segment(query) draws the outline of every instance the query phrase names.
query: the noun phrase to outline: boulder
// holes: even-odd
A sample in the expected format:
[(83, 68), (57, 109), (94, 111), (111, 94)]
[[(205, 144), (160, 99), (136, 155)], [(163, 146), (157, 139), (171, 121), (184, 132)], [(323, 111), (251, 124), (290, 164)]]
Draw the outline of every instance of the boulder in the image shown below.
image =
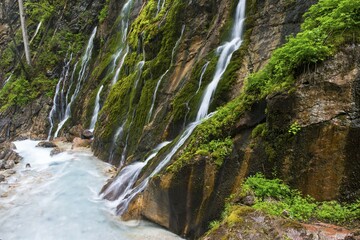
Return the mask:
[(0, 170), (5, 168), (5, 160), (0, 160)]
[(81, 138), (84, 139), (92, 139), (94, 136), (93, 132), (87, 129), (88, 130), (84, 130), (82, 133)]
[(91, 146), (90, 145), (92, 141), (89, 139), (82, 139), (77, 137), (75, 138), (74, 138), (73, 142), (72, 149), (79, 148), (85, 148), (83, 147), (87, 148)]
[(64, 151), (58, 147), (55, 147), (55, 148), (51, 150), (50, 155), (51, 156), (57, 155), (58, 154)]
[(0, 174), (0, 182), (6, 181), (5, 180), (5, 176), (2, 174)]
[(42, 141), (38, 143), (36, 147), (50, 148), (54, 148), (58, 146), (54, 143), (49, 141)]
[(6, 161), (6, 162), (4, 166), (5, 169), (10, 169), (14, 167), (15, 165), (15, 164), (14, 160), (10, 160)]

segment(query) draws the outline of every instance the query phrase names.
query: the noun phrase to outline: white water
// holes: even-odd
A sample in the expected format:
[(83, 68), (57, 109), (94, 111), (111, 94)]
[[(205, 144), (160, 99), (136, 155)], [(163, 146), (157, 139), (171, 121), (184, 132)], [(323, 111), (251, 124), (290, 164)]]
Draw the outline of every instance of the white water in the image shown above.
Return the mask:
[(39, 24), (38, 24), (34, 34), (32, 38), (31, 39), (29, 44), (31, 44), (37, 35), (42, 25), (42, 21), (40, 21)]
[(111, 85), (114, 85), (117, 81), (123, 65), (126, 57), (128, 53), (129, 49), (128, 45), (127, 47), (126, 45), (126, 51), (123, 55), (119, 63), (119, 65), (114, 76), (112, 80)]
[(10, 74), (10, 75), (5, 81), (3, 85), (3, 87), (9, 82), (12, 77), (13, 74)]
[(152, 103), (149, 111), (147, 117), (147, 122), (150, 122), (152, 115), (155, 104), (156, 99), (158, 90), (161, 83), (166, 74), (168, 73), (170, 69), (168, 69), (160, 78), (158, 81), (153, 94)]
[[(129, 25), (130, 15), (130, 11), (132, 7), (133, 3), (134, 0), (128, 0), (124, 5), (120, 13), (121, 25), (120, 29), (121, 33), (121, 40), (119, 44), (119, 46), (116, 52), (113, 56), (113, 67), (112, 73), (115, 69), (116, 64), (117, 65), (117, 68), (114, 76), (112, 80), (111, 85), (114, 85), (117, 81), (123, 65), (126, 57), (129, 51), (129, 46), (126, 44), (127, 40), (127, 34)], [(118, 59), (122, 56), (119, 63), (117, 64)]]
[[(113, 162), (114, 154), (116, 150), (116, 145), (120, 138), (122, 138), (124, 131), (125, 126), (128, 120), (128, 117), (130, 113), (131, 103), (132, 105), (132, 99), (130, 99), (129, 102), (128, 110), (124, 121), (118, 129), (113, 137), (112, 144), (110, 148), (109, 162), (111, 163)], [(138, 84), (139, 81), (141, 77), (143, 67), (144, 67), (145, 62), (144, 60), (139, 62), (137, 66), (138, 68), (136, 79), (134, 83), (132, 91), (136, 91)], [(123, 149), (120, 161), (120, 163), (119, 167), (121, 167), (125, 161), (126, 156), (127, 152), (127, 148), (129, 136), (129, 132), (128, 130), (125, 141), (125, 145)], [(132, 125), (135, 115), (136, 111), (136, 107), (133, 112), (130, 124), (128, 128), (126, 129), (130, 129)]]
[(157, 11), (156, 15), (158, 15), (158, 14), (164, 6), (166, 1), (167, 0), (158, 0), (157, 7)]
[(66, 122), (71, 116), (71, 107), (79, 92), (81, 88), (84, 77), (87, 70), (88, 64), (92, 54), (93, 46), (93, 41), (95, 37), (97, 29), (97, 27), (95, 27), (88, 42), (85, 52), (85, 53), (82, 58), (80, 71), (79, 72), (79, 76), (77, 80), (77, 84), (74, 92), (71, 97), (70, 102), (68, 103), (65, 111), (65, 115), (62, 119), (58, 125), (58, 127), (54, 135), (54, 139), (55, 138), (57, 137), (59, 132)]
[[(96, 240), (101, 239), (108, 240), (112, 239), (127, 240), (160, 239), (168, 240), (181, 238), (147, 222), (141, 221), (123, 222), (111, 214), (111, 210), (104, 201), (99, 198), (97, 194), (107, 177), (105, 173), (109, 166), (95, 158), (90, 152), (70, 151), (51, 157), (49, 155), (51, 149), (35, 148), (37, 142), (26, 140), (27, 141), (15, 142), (18, 151), (25, 159), (16, 167), (17, 173), (6, 183), (0, 183), (0, 194), (4, 196), (0, 198), (0, 238), (4, 240), (18, 239), (25, 240), (40, 240), (79, 239)], [(25, 163), (30, 163), (32, 167), (30, 170), (25, 169)]]
[(235, 23), (232, 30), (232, 38), (230, 42), (225, 43), (217, 49), (217, 50), (220, 55), (216, 68), (215, 73), (213, 79), (207, 87), (202, 98), (202, 102), (199, 109), (197, 116), (197, 120), (204, 118), (207, 115), (211, 101), (219, 82), (221, 79), (231, 59), (233, 53), (240, 48), (242, 41), (242, 35), (244, 26), (245, 16), (245, 12), (246, 0), (240, 0), (237, 6), (235, 18)]
[(94, 131), (96, 123), (98, 118), (98, 114), (100, 109), (100, 95), (103, 88), (103, 85), (100, 86), (102, 87), (100, 87), (95, 100), (95, 105), (94, 109), (93, 114), (90, 125), (90, 131)]
[(184, 127), (187, 121), (187, 117), (190, 112), (191, 108), (189, 106), (190, 101), (193, 99), (200, 90), (201, 88), (203, 77), (205, 73), (210, 62), (208, 60), (204, 65), (201, 70), (201, 75), (199, 80), (198, 87), (196, 91), (189, 99), (186, 103), (187, 112), (186, 113), (184, 119)]
[[(151, 120), (151, 118), (155, 104), (156, 99), (158, 90), (160, 86), (162, 81), (165, 76), (169, 71), (172, 65), (173, 65), (174, 57), (176, 51), (179, 46), (180, 43), (185, 29), (185, 25), (183, 25), (182, 28), (181, 34), (179, 38), (175, 44), (174, 48), (172, 50), (171, 63), (169, 67), (165, 72), (159, 79), (157, 83), (153, 94), (152, 103), (147, 116), (147, 121), (145, 122), (149, 123)], [(164, 1), (165, 3), (165, 0)]]
[[(195, 121), (189, 124), (173, 146), (170, 151), (156, 167), (150, 175), (146, 177), (143, 181), (136, 186), (127, 190), (127, 194), (123, 194), (114, 202), (117, 206), (117, 214), (121, 215), (126, 211), (129, 204), (135, 196), (144, 190), (148, 184), (149, 180), (155, 175), (159, 173), (170, 161), (171, 159), (187, 140), (191, 135), (195, 128), (204, 120), (211, 117), (213, 115), (208, 113), (208, 111), (211, 99), (221, 78), (227, 67), (230, 61), (232, 54), (240, 47), (242, 40), (243, 25), (245, 17), (245, 8), (246, 0), (240, 0), (237, 6), (235, 24), (232, 31), (232, 40), (219, 47), (220, 57), (217, 64), (214, 77), (206, 89)], [(120, 186), (126, 189), (130, 181), (132, 185), (136, 180), (132, 179), (128, 181), (124, 180)], [(123, 178), (120, 172), (117, 178)]]
[[(64, 66), (58, 82), (56, 86), (55, 94), (53, 100), (53, 105), (49, 114), (48, 118), (50, 123), (50, 127), (47, 140), (50, 140), (52, 129), (53, 131), (54, 123), (54, 117), (60, 107), (60, 118), (62, 118), (61, 113), (62, 108), (63, 90), (66, 81), (68, 77), (68, 74), (70, 70), (70, 64), (72, 60), (72, 53), (70, 57), (67, 61), (65, 57), (64, 64)], [(60, 88), (62, 84), (63, 86), (61, 93), (60, 92)]]
[[(167, 141), (162, 143), (158, 145), (146, 159), (144, 162), (135, 162), (125, 167), (120, 171), (116, 180), (112, 182), (109, 186), (101, 195), (103, 197), (109, 195), (113, 196), (113, 200), (123, 198), (130, 193), (131, 189), (135, 183), (143, 167), (147, 165), (147, 163), (155, 157), (159, 151), (170, 143), (172, 143)], [(117, 203), (113, 204), (110, 204), (110, 206), (117, 207)]]

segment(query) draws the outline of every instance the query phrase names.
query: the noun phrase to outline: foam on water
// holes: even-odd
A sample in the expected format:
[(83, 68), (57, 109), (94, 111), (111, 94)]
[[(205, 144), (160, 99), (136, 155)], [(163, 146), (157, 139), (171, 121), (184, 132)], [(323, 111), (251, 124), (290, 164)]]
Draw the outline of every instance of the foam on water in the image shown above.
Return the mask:
[[(119, 239), (123, 240), (134, 239), (181, 239), (175, 235), (149, 223), (141, 221), (123, 222), (113, 216), (102, 200), (96, 194), (102, 186), (103, 182), (107, 179), (105, 172), (109, 165), (98, 160), (89, 152), (70, 151), (62, 153), (53, 157), (49, 155), (51, 149), (35, 148), (37, 142), (27, 140), (15, 143), (19, 152), (25, 159), (16, 167), (17, 173), (6, 183), (1, 183), (0, 193), (6, 189), (8, 197), (0, 198), (0, 217), (1, 239), (30, 239), (34, 240), (41, 239), (53, 240), (64, 239)], [(25, 170), (25, 163), (30, 163), (33, 167), (29, 170)]]

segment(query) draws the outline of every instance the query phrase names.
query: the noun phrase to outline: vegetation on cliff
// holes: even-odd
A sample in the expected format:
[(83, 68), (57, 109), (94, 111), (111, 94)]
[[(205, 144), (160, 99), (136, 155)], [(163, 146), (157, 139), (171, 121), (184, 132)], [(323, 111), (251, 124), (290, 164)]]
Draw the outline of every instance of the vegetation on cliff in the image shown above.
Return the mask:
[[(243, 115), (246, 110), (250, 110), (252, 105), (269, 95), (278, 92), (291, 91), (297, 74), (310, 66), (315, 65), (335, 54), (338, 48), (343, 45), (349, 43), (355, 43), (359, 42), (360, 30), (360, 3), (350, 0), (322, 0), (317, 4), (312, 6), (305, 15), (305, 20), (301, 27), (301, 32), (294, 37), (290, 35), (286, 44), (274, 51), (267, 65), (261, 70), (249, 76), (245, 83), (243, 92), (235, 99), (219, 109), (212, 117), (198, 127), (194, 132), (182, 155), (178, 160), (168, 167), (168, 170), (175, 171), (196, 158), (197, 149), (213, 149), (211, 148), (203, 147), (213, 141), (221, 142), (228, 138), (229, 134), (232, 135), (235, 127), (235, 122)], [(293, 135), (291, 131), (284, 134)], [(211, 155), (210, 151), (207, 155)]]
[[(31, 38), (30, 47), (32, 59), (32, 66), (27, 66), (17, 54), (19, 46), (14, 45), (22, 42), (21, 33), (20, 29), (16, 29), (14, 24), (10, 18), (17, 13), (9, 11), (6, 24), (13, 25), (11, 34), (14, 40), (8, 44), (0, 58), (0, 70), (4, 72), (8, 72), (8, 76), (12, 75), (11, 79), (0, 91), (0, 113), (12, 106), (22, 106), (44, 95), (51, 97), (54, 93), (54, 89), (58, 79), (58, 74), (61, 70), (64, 58), (72, 53), (78, 58), (86, 38), (86, 28), (95, 23), (88, 11), (83, 12), (74, 22), (72, 14), (80, 9), (80, 3), (73, 3), (71, 12), (68, 10), (69, 4), (65, 1), (48, 2), (50, 1), (45, 1), (27, 1), (25, 5), (27, 17), (27, 27)], [(83, 26), (84, 29), (77, 29), (78, 26)], [(73, 63), (76, 61), (74, 56)], [(80, 24), (77, 26), (73, 24)]]

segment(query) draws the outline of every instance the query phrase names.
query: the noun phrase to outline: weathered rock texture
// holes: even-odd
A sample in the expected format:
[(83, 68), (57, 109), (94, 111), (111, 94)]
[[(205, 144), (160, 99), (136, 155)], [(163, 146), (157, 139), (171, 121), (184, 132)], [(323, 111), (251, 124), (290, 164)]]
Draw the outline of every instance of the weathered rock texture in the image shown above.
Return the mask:
[(225, 219), (219, 227), (210, 232), (204, 237), (201, 239), (206, 240), (229, 239), (239, 240), (246, 239), (258, 240), (287, 239), (325, 240), (330, 240), (349, 239), (353, 240), (360, 239), (360, 236), (356, 233), (340, 227), (327, 224), (301, 224), (288, 220), (282, 218), (270, 217), (246, 207), (239, 206)]

